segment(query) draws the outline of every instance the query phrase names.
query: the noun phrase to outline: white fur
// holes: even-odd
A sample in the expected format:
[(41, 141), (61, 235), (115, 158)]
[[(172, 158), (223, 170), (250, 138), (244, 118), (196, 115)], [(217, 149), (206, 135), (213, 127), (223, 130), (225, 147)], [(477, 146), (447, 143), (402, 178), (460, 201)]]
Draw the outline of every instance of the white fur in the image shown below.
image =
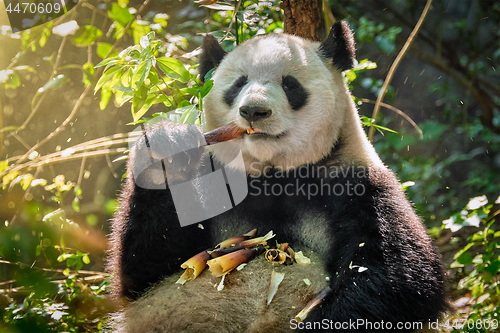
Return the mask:
[[(315, 163), (327, 156), (335, 145), (339, 137), (342, 137), (344, 146), (342, 155), (346, 163), (354, 162), (367, 166), (382, 163), (369, 143), (362, 129), (356, 109), (340, 71), (333, 67), (331, 59), (324, 59), (318, 52), (319, 43), (308, 41), (295, 36), (284, 34), (274, 34), (250, 39), (228, 54), (213, 74), (214, 86), (204, 101), (204, 130), (211, 130), (231, 122), (243, 128), (248, 128), (249, 124), (239, 113), (240, 106), (261, 106), (272, 110), (272, 116), (255, 122), (254, 127), (271, 135), (284, 135), (279, 138), (270, 137), (256, 139), (247, 135), (232, 141), (242, 149), (247, 172), (257, 174), (267, 166), (289, 170), (308, 163)], [(282, 78), (288, 75), (294, 76), (309, 93), (307, 104), (298, 110), (292, 110), (281, 86)], [(242, 89), (231, 107), (223, 102), (224, 94), (238, 78), (244, 75), (248, 77), (248, 84)], [(215, 145), (212, 150), (220, 160), (227, 163), (224, 152)]]

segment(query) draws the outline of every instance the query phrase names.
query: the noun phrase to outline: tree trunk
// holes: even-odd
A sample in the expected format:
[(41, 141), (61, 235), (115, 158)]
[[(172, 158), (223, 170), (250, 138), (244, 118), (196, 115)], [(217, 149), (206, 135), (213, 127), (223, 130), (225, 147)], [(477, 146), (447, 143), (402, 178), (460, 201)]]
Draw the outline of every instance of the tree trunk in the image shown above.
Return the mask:
[(315, 41), (322, 41), (323, 33), (322, 2), (322, 0), (283, 0), (280, 4), (280, 8), (282, 8), (284, 12), (284, 28), (285, 32), (291, 34)]

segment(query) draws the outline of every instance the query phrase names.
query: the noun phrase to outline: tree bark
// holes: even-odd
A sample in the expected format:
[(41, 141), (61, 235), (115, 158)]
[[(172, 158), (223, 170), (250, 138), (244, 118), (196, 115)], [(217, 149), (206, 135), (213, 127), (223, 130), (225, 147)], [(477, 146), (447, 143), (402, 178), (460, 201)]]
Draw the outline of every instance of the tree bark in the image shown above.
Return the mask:
[(284, 12), (284, 28), (285, 32), (291, 34), (299, 36), (303, 38), (315, 41), (322, 41), (323, 35), (322, 0), (284, 0), (280, 3), (280, 7)]

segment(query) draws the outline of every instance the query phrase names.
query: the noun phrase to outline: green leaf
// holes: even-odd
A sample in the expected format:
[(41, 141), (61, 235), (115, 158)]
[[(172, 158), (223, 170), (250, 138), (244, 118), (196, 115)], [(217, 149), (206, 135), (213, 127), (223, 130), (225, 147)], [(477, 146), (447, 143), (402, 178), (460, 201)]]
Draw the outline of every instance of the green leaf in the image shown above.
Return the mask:
[(126, 51), (125, 55), (136, 60), (139, 60), (141, 53), (141, 52), (139, 49), (140, 47), (136, 45), (131, 47), (130, 46), (127, 50), (126, 48), (127, 52)]
[[(210, 34), (214, 36), (217, 40), (221, 40), (224, 36), (225, 37), (227, 32), (224, 30), (215, 30), (210, 32)], [(235, 40), (233, 35), (227, 37), (232, 37), (232, 40)]]
[(19, 177), (21, 177), (19, 181), (20, 184), (24, 191), (26, 191), (28, 187), (29, 187), (33, 179), (33, 177), (31, 174), (28, 174), (24, 175)]
[(450, 264), (450, 268), (459, 268), (464, 267), (464, 265), (459, 263), (458, 261), (455, 261)]
[(147, 100), (148, 93), (148, 89), (146, 87), (142, 87), (140, 90), (135, 92), (132, 101), (132, 113), (134, 120), (135, 121), (139, 120), (145, 112), (144, 113), (140, 112), (143, 106)]
[(150, 45), (149, 45), (144, 49), (143, 49), (140, 55), (140, 60), (143, 61), (148, 60), (146, 59), (151, 59), (153, 57), (153, 53)]
[(367, 59), (363, 59), (356, 65), (355, 70), (358, 71), (368, 70), (377, 68), (377, 64)]
[(5, 127), (1, 129), (0, 128), (0, 133), (11, 131), (13, 131), (17, 129), (18, 128), (20, 127), (17, 126), (7, 126)]
[(85, 86), (87, 86), (96, 82), (95, 71), (95, 69), (92, 63), (88, 62), (82, 66), (82, 72), (83, 76), (82, 81), (83, 82)]
[(149, 25), (144, 25), (137, 21), (134, 21), (131, 26), (133, 41), (134, 39), (134, 44), (139, 45), (140, 45), (140, 39), (147, 34), (151, 32), (151, 29)]
[(152, 65), (152, 61), (153, 60), (149, 59), (145, 61), (143, 61), (135, 70), (132, 79), (132, 89), (136, 90), (140, 88), (141, 88), (142, 85), (144, 81), (148, 76)]
[(112, 3), (112, 8), (108, 12), (109, 17), (113, 20), (120, 24), (123, 28), (124, 27), (130, 22), (134, 19), (132, 13), (131, 15), (128, 8), (123, 8), (117, 3)]
[(119, 86), (113, 86), (112, 89), (117, 90), (122, 92), (126, 92), (133, 93), (133, 89), (131, 87), (118, 85)]
[(108, 104), (110, 99), (112, 95), (112, 90), (108, 85), (104, 85), (101, 90), (101, 99), (99, 103), (100, 110), (104, 110)]
[(37, 102), (40, 95), (51, 89), (58, 89), (66, 85), (70, 80), (70, 79), (62, 74), (59, 75), (48, 82), (42, 87), (38, 89), (38, 90), (34, 97), (33, 97), (31, 105), (32, 109), (35, 107), (36, 103)]
[(74, 254), (66, 253), (62, 254), (57, 258), (58, 263), (59, 262), (62, 262), (69, 259), (74, 257)]
[(191, 74), (187, 71), (182, 63), (176, 59), (167, 57), (162, 57), (156, 59), (158, 65), (163, 72), (169, 77), (177, 80), (183, 83), (187, 83), (191, 78)]
[(164, 28), (167, 26), (168, 22), (167, 23), (168, 17), (168, 15), (163, 13), (159, 13), (157, 14), (156, 14), (153, 20), (155, 24), (156, 23), (159, 24)]
[(89, 255), (84, 255), (82, 258), (83, 263), (88, 264), (90, 264), (90, 260), (88, 256)]
[(456, 258), (456, 261), (461, 264), (465, 266), (470, 264), (473, 262), (473, 258), (470, 254), (466, 253), (464, 253), (462, 254)]
[(454, 259), (456, 260), (461, 256), (475, 244), (473, 243), (468, 243), (464, 248), (459, 251), (454, 255)]
[(70, 79), (62, 74), (59, 75), (48, 82), (42, 87), (38, 89), (38, 93), (44, 92), (45, 90), (52, 89), (57, 89), (62, 87), (71, 80)]
[(185, 100), (183, 100), (179, 102), (177, 106), (177, 113), (183, 113), (184, 111), (189, 109), (192, 105), (189, 101)]
[(133, 98), (134, 94), (130, 92), (115, 91), (115, 102), (118, 106), (122, 106), (125, 103), (129, 101)]
[(212, 80), (210, 80), (206, 82), (205, 83), (201, 89), (200, 95), (201, 93), (201, 98), (203, 98), (209, 93), (212, 88), (214, 84), (214, 81)]
[(118, 0), (117, 2), (120, 7), (124, 8), (128, 6), (129, 2), (128, 0)]
[[(148, 80), (149, 78), (149, 84), (147, 85), (157, 85), (159, 82), (159, 78), (155, 67), (153, 65), (150, 70), (150, 72), (147, 78)], [(145, 82), (147, 81), (146, 79)]]
[(113, 76), (125, 67), (121, 65), (119, 66), (115, 66), (111, 67), (103, 73), (99, 80), (98, 81), (94, 90), (94, 94), (106, 83), (111, 80)]
[(80, 27), (76, 32), (71, 38), (72, 42), (77, 46), (82, 47), (90, 45), (95, 43), (96, 40), (101, 37), (103, 33), (102, 32), (101, 30), (93, 26), (89, 25), (85, 25), (85, 26)]
[(110, 84), (106, 84), (103, 86), (110, 86), (108, 87), (117, 86), (121, 84), (121, 78), (123, 74), (127, 69), (128, 68), (124, 66), (124, 68), (117, 73), (110, 81), (107, 82)]
[(79, 206), (80, 201), (78, 197), (75, 197), (72, 202), (72, 207), (74, 211), (79, 212), (80, 212), (80, 204)]
[(0, 173), (7, 169), (8, 165), (8, 161), (6, 160), (2, 160), (4, 161), (0, 161)]
[(102, 61), (95, 66), (95, 68), (101, 67), (107, 65), (114, 65), (120, 62), (121, 60), (121, 58), (117, 56), (111, 58), (107, 58)]
[(213, 73), (215, 70), (215, 68), (210, 69), (206, 74), (205, 73), (204, 80), (202, 81), (206, 82), (209, 81), (212, 77)]
[(363, 126), (372, 127), (390, 132), (391, 133), (396, 133), (397, 135), (397, 132), (391, 129), (375, 124), (374, 123), (374, 119), (364, 116), (361, 117), (362, 124)]
[(495, 261), (493, 262), (492, 262), (487, 266), (484, 269), (485, 271), (489, 273), (493, 276), (496, 276), (500, 271), (500, 263), (499, 261)]
[(50, 222), (59, 225), (65, 222), (64, 212), (62, 210), (58, 209), (45, 215), (42, 219), (43, 222)]
[(151, 94), (149, 95), (148, 95), (146, 100), (139, 110), (135, 113), (135, 118), (139, 119), (149, 110), (152, 105), (156, 104), (165, 103), (169, 101), (168, 98), (172, 98), (170, 96), (166, 96), (162, 94), (157, 95), (155, 94)]
[(49, 29), (45, 29), (43, 33), (41, 35), (39, 41), (39, 45), (43, 48), (45, 46), (48, 39), (48, 35), (49, 37), (51, 33)]
[(174, 110), (178, 113), (183, 112), (180, 119), (180, 123), (185, 124), (194, 124), (196, 120), (199, 116), (199, 112), (195, 105), (190, 105), (185, 107)]
[(189, 88), (183, 88), (179, 89), (180, 92), (185, 95), (197, 96), (199, 91), (200, 92), (201, 92), (200, 87), (193, 87)]
[(158, 50), (161, 48), (162, 44), (159, 40), (155, 40), (150, 43), (152, 44), (149, 44), (148, 48), (151, 48), (151, 56), (159, 55), (158, 54)]
[(19, 87), (20, 85), (21, 87), (21, 82), (20, 78), (18, 74), (14, 72), (12, 72), (8, 77), (7, 82), (6, 80), (4, 88), (12, 88), (14, 89)]
[(357, 75), (355, 71), (353, 70), (347, 70), (349, 71), (345, 71), (344, 74), (348, 81), (348, 82), (352, 82), (356, 79)]
[(150, 32), (144, 36), (140, 38), (140, 43), (141, 47), (146, 48), (150, 45), (150, 43), (154, 41), (155, 36), (155, 32), (153, 31), (151, 32)]
[(14, 88), (14, 89), (20, 86), (21, 82), (19, 77), (17, 73), (16, 73), (12, 70), (3, 70), (1, 71), (0, 72), (0, 84), (4, 84), (5, 89), (6, 88)]
[(81, 196), (82, 194), (82, 190), (80, 186), (78, 185), (76, 185), (74, 189), (74, 194), (77, 196)]
[(106, 57), (111, 57), (115, 58), (118, 54), (119, 53), (115, 50), (111, 53), (108, 56), (108, 54), (112, 48), (112, 45), (108, 43), (102, 42), (97, 44), (96, 52), (99, 57), (103, 59), (108, 58)]
[(78, 257), (76, 260), (75, 270), (77, 270), (77, 271), (82, 269), (83, 267), (83, 265), (82, 258)]
[(379, 129), (392, 133), (398, 134), (398, 132), (383, 126), (372, 124), (371, 126), (375, 127), (375, 128)]
[[(124, 87), (129, 87), (131, 86), (131, 80), (133, 72), (133, 69), (131, 68), (127, 70), (126, 70), (124, 74), (121, 77), (121, 82)], [(130, 88), (131, 90), (132, 93), (132, 89)]]

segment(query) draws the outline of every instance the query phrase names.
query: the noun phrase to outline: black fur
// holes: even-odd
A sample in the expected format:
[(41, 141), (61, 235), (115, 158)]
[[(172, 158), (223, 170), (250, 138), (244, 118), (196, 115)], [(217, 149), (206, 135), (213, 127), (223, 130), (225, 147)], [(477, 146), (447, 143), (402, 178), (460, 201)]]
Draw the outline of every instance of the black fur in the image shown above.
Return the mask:
[(285, 76), (282, 80), (282, 87), (293, 110), (297, 110), (304, 106), (307, 102), (308, 95), (309, 95), (305, 89), (294, 76)]
[(333, 60), (333, 64), (341, 71), (349, 70), (353, 67), (353, 63), (355, 56), (354, 38), (347, 22), (342, 21), (336, 23), (333, 25), (327, 38), (320, 46), (319, 51), (325, 57)]
[(205, 75), (212, 69), (217, 67), (227, 53), (221, 47), (216, 39), (212, 35), (208, 34), (203, 38), (202, 48), (202, 52), (199, 57), (199, 67), (200, 81), (204, 82)]
[(243, 87), (248, 83), (247, 77), (245, 76), (241, 76), (241, 77), (237, 79), (231, 87), (225, 92), (224, 97), (224, 102), (229, 106), (231, 106)]

